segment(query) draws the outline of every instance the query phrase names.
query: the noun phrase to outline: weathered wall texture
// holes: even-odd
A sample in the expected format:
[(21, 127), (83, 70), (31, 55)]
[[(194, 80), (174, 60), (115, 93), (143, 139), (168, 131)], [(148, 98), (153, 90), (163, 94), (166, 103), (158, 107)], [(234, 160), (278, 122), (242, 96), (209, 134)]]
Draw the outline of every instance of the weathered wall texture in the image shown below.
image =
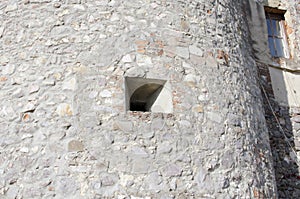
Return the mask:
[[(251, 56), (248, 31), (241, 0), (207, 1), (165, 1), (142, 1), (70, 0), (62, 1), (38, 0), (8, 1), (0, 1), (0, 50), (1, 89), (0, 94), (0, 197), (9, 198), (186, 198), (276, 198), (276, 187), (266, 125), (262, 109), (260, 89), (257, 85), (255, 63)], [(167, 80), (172, 91), (173, 114), (157, 113), (125, 112), (124, 76), (153, 78)]]
[[(250, 8), (248, 18), (253, 46), (253, 50), (259, 71), (259, 76), (263, 91), (267, 92), (264, 100), (266, 117), (270, 136), (270, 140), (272, 151), (279, 198), (300, 198), (299, 176), (300, 140), (300, 97), (299, 54), (300, 56), (299, 46), (300, 42), (299, 37), (300, 23), (299, 25), (300, 13), (300, 2), (288, 0), (265, 0), (264, 3), (249, 1)], [(271, 57), (268, 47), (267, 40), (267, 29), (265, 20), (265, 15), (263, 6), (268, 6), (279, 9), (286, 10), (285, 17), (285, 26), (288, 42), (288, 46), (290, 54), (290, 58), (284, 58), (276, 59)]]
[(276, 99), (281, 105), (286, 106), (296, 107), (300, 107), (300, 73), (290, 72), (283, 70), (282, 70), (275, 68), (271, 68), (270, 66), (270, 72), (272, 83), (273, 88)]

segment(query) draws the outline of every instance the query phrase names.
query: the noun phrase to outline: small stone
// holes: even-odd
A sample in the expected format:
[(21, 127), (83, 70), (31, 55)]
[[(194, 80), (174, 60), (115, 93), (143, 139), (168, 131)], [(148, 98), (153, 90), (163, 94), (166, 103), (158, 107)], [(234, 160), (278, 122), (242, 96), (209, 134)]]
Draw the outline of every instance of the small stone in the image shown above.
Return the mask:
[(300, 123), (300, 115), (297, 115), (293, 117), (292, 120), (293, 122)]
[(111, 181), (113, 180), (107, 177), (105, 178), (103, 178), (102, 181), (102, 185), (105, 186), (110, 186), (114, 185), (114, 181)]
[(179, 166), (175, 164), (173, 164), (166, 166), (163, 170), (163, 174), (167, 177), (172, 177), (181, 176), (182, 172), (182, 170)]
[(11, 85), (19, 85), (23, 84), (23, 79), (19, 77), (14, 77), (16, 78), (11, 78)]
[(143, 138), (148, 139), (152, 139), (153, 138), (155, 134), (154, 131), (148, 131), (142, 134)]
[(86, 35), (84, 37), (83, 35), (83, 40), (81, 40), (85, 43), (87, 43), (91, 42), (92, 38), (90, 36)]
[(59, 116), (69, 116), (73, 115), (73, 111), (70, 105), (65, 103), (61, 103), (63, 104), (58, 105), (56, 112)]
[(110, 0), (108, 4), (108, 6), (113, 7), (115, 6), (116, 2), (115, 0)]
[(225, 189), (229, 187), (230, 185), (229, 179), (227, 178), (226, 177), (223, 181), (222, 189)]
[(205, 58), (203, 57), (198, 56), (191, 54), (190, 56), (190, 60), (192, 64), (199, 65), (204, 65), (205, 61)]
[(202, 57), (204, 53), (203, 52), (201, 49), (194, 45), (190, 45), (192, 46), (189, 46), (189, 52), (192, 54)]
[(121, 130), (125, 132), (131, 132), (133, 129), (133, 123), (130, 121), (116, 121), (114, 124), (114, 130)]
[(64, 82), (63, 86), (63, 90), (74, 90), (72, 91), (76, 90), (76, 79), (74, 78), (72, 78)]
[(300, 123), (298, 123), (294, 122), (293, 127), (295, 130), (296, 131), (300, 131)]
[(143, 77), (145, 74), (145, 70), (143, 68), (139, 67), (133, 67), (131, 68), (126, 71), (126, 75), (128, 76), (135, 77)]
[(16, 112), (12, 106), (4, 106), (4, 108), (3, 106), (1, 110), (0, 108), (0, 115), (1, 117), (5, 116), (9, 121), (12, 121), (18, 117), (18, 113), (17, 115)]
[(54, 86), (55, 84), (55, 80), (53, 79), (46, 79), (48, 80), (44, 80), (43, 83), (42, 81), (43, 85), (50, 86)]
[(110, 19), (110, 21), (114, 22), (115, 21), (119, 21), (120, 19), (119, 15), (117, 13), (113, 13)]
[(66, 176), (59, 176), (55, 178), (56, 183), (54, 184), (57, 186), (53, 187), (52, 188), (53, 192), (55, 189), (55, 193), (57, 193), (57, 195), (73, 196), (78, 189), (79, 187), (77, 182), (74, 178), (76, 177)]
[(218, 64), (215, 58), (211, 56), (207, 56), (205, 60), (205, 63), (207, 67), (212, 68), (219, 66), (218, 65)]
[(147, 152), (142, 148), (141, 147), (133, 146), (131, 149), (132, 154), (139, 157), (143, 158), (147, 158), (149, 156)]
[[(84, 5), (77, 4), (72, 7), (75, 9), (81, 11), (85, 11), (86, 9)], [(78, 3), (78, 0), (75, 0), (76, 3)], [(80, 2), (80, 1), (79, 0), (79, 2)]]
[(190, 121), (186, 120), (182, 120), (178, 122), (180, 127), (183, 128), (190, 128), (191, 126), (191, 125)]
[(33, 153), (37, 153), (39, 149), (39, 147), (37, 146), (33, 146), (35, 147), (31, 148), (31, 150)]
[(71, 152), (76, 152), (83, 151), (84, 149), (84, 145), (82, 144), (83, 143), (77, 140), (73, 140), (69, 142), (68, 145), (68, 151)]
[(204, 182), (206, 178), (206, 177), (208, 174), (207, 170), (202, 167), (200, 167), (196, 175), (196, 180), (199, 185), (205, 184)]
[(22, 147), (20, 150), (20, 152), (24, 153), (28, 153), (29, 151), (30, 150), (26, 147)]
[(117, 182), (119, 179), (117, 175), (113, 174), (104, 174), (100, 177), (102, 186), (112, 186), (117, 183)]
[(233, 167), (234, 163), (234, 155), (232, 151), (226, 150), (227, 151), (223, 152), (223, 156), (221, 160), (221, 166), (225, 168), (225, 169), (229, 169)]
[(208, 100), (208, 96), (206, 94), (203, 94), (199, 95), (197, 99), (201, 102), (207, 101)]
[(156, 172), (153, 172), (147, 175), (144, 179), (144, 183), (147, 189), (152, 190), (159, 192), (162, 188), (162, 176), (158, 174), (160, 173)]
[(2, 70), (2, 73), (5, 75), (10, 75), (14, 73), (15, 71), (15, 66), (13, 65), (5, 65)]
[(188, 48), (184, 47), (176, 47), (176, 54), (181, 57), (185, 59), (188, 59), (189, 57), (189, 52)]
[(148, 67), (153, 65), (152, 60), (152, 58), (146, 55), (144, 55), (138, 54), (136, 57), (136, 63), (140, 66), (148, 66)]
[(107, 35), (103, 34), (99, 34), (99, 38), (102, 39), (108, 38), (107, 37)]
[(170, 184), (170, 189), (172, 190), (176, 190), (177, 186), (177, 182), (176, 178), (174, 178), (170, 181), (169, 186)]
[(197, 78), (196, 75), (192, 74), (189, 74), (185, 76), (183, 81), (187, 82), (191, 82), (196, 83), (197, 82)]
[(78, 67), (74, 67), (73, 70), (74, 72), (83, 74), (87, 72), (87, 67), (86, 66), (82, 66), (82, 65)]
[(130, 54), (128, 54), (124, 56), (121, 61), (125, 63), (129, 63), (133, 62), (133, 60)]
[(147, 198), (139, 197), (131, 195), (130, 198), (131, 199), (145, 199)]
[(126, 175), (120, 175), (120, 183), (123, 187), (130, 186), (134, 184), (134, 180), (135, 178), (134, 176), (125, 174)]
[(195, 105), (192, 110), (193, 110), (193, 112), (199, 113), (203, 113), (204, 112), (203, 105), (198, 105), (200, 104), (196, 105)]
[(213, 112), (208, 112), (207, 115), (208, 119), (209, 119), (215, 122), (220, 123), (222, 122), (222, 118), (220, 114), (221, 113)]
[(101, 182), (96, 182), (93, 187), (95, 188), (93, 189), (100, 189), (101, 187)]
[(55, 2), (53, 6), (55, 7), (53, 8), (60, 8), (61, 6), (61, 4), (57, 2), (56, 3)]
[[(18, 193), (20, 188), (18, 187), (20, 186), (14, 185), (10, 186), (9, 187), (9, 188), (7, 192), (6, 193), (6, 197), (9, 198), (17, 198)], [(0, 193), (2, 196), (1, 192)]]
[(279, 118), (279, 122), (281, 125), (285, 125), (286, 123), (284, 118)]
[(29, 122), (31, 119), (30, 113), (25, 113), (22, 117), (22, 121), (27, 122)]
[(33, 85), (29, 87), (29, 94), (35, 93), (39, 91), (40, 87), (37, 85)]
[(104, 90), (100, 92), (100, 96), (104, 98), (107, 98), (112, 97), (112, 93), (108, 90)]
[(134, 22), (135, 20), (135, 18), (131, 16), (125, 16), (124, 18), (129, 22)]
[(57, 26), (53, 27), (50, 34), (52, 35), (50, 36), (59, 36), (61, 37), (72, 34), (74, 31), (74, 29), (68, 26), (60, 25), (62, 26)]
[(0, 82), (4, 82), (8, 80), (8, 78), (4, 76), (1, 76), (0, 78)]
[(162, 119), (160, 118), (156, 118), (152, 120), (151, 125), (151, 130), (153, 131), (162, 130), (164, 127), (164, 123), (166, 122)]
[(147, 159), (143, 158), (135, 158), (137, 159), (133, 159), (132, 164), (132, 172), (138, 174), (145, 174), (149, 172), (151, 164)]
[(144, 47), (149, 44), (149, 41), (143, 40), (139, 40), (135, 41), (135, 44), (139, 47)]
[[(0, 27), (0, 39), (2, 37), (4, 30), (4, 26)], [(0, 61), (0, 63), (1, 63), (1, 62)]]
[(40, 56), (42, 57), (38, 57), (34, 59), (34, 63), (38, 66), (42, 66), (45, 65), (48, 60), (45, 56)]
[(61, 80), (62, 78), (62, 74), (58, 72), (56, 73), (54, 73), (53, 76), (55, 79), (56, 80)]
[(157, 150), (157, 154), (167, 154), (171, 152), (173, 148), (172, 147), (170, 143), (169, 142), (166, 142), (162, 143), (162, 144), (158, 146)]
[(26, 134), (23, 134), (21, 139), (23, 140), (27, 138), (32, 138), (33, 136), (33, 135), (29, 133), (24, 133)]
[(12, 95), (14, 98), (20, 98), (24, 96), (24, 94), (21, 88), (19, 88), (13, 92)]
[(5, 12), (10, 12), (14, 11), (18, 9), (18, 7), (17, 3), (15, 3), (7, 5), (6, 9), (5, 7)]
[(188, 69), (193, 69), (193, 67), (189, 64), (185, 62), (182, 63), (183, 68)]
[(91, 93), (90, 91), (89, 98), (92, 99), (93, 99), (97, 97), (98, 93), (97, 91), (92, 91)]
[(27, 112), (31, 112), (35, 110), (36, 109), (35, 105), (31, 102), (29, 102), (22, 110), (22, 112), (25, 112), (23, 113)]
[(229, 113), (227, 116), (227, 123), (234, 126), (241, 126), (241, 120), (239, 116), (235, 114)]
[(175, 47), (165, 46), (164, 48), (164, 52), (166, 55), (167, 56), (172, 58), (175, 57), (176, 53), (176, 51)]

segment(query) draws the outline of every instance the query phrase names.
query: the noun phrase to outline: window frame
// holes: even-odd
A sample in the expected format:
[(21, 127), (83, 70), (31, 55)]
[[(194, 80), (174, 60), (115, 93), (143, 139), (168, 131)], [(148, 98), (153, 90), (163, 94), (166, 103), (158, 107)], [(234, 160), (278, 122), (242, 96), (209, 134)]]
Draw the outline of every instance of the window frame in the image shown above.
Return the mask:
[[(265, 11), (267, 27), (268, 37), (268, 45), (270, 52), (271, 56), (274, 58), (290, 58), (289, 49), (286, 30), (285, 25), (285, 20), (284, 15), (286, 11), (273, 8), (265, 7)], [(278, 31), (277, 33), (276, 27), (272, 27), (275, 25), (271, 22), (274, 21), (277, 25), (278, 23)], [(280, 44), (280, 48), (275, 46), (279, 44)], [(279, 43), (275, 42), (279, 40), (281, 42)], [(271, 39), (272, 43), (271, 45), (270, 42)], [(281, 53), (279, 52), (282, 51)]]

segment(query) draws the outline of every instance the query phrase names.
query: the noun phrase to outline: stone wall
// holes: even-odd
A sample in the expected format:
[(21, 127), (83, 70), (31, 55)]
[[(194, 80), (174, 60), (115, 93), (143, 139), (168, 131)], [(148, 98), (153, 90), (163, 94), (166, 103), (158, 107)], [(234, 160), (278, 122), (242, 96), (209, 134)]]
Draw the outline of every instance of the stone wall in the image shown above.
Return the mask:
[(299, 113), (299, 109), (291, 109), (288, 107), (280, 106), (278, 102), (275, 100), (272, 88), (271, 79), (268, 66), (260, 63), (258, 63), (258, 72), (261, 86), (264, 97), (264, 107), (266, 120), (269, 132), (270, 142), (272, 153), (274, 165), (277, 188), (279, 198), (297, 198), (300, 194), (300, 187), (298, 183), (299, 179), (299, 168), (298, 161), (300, 145), (299, 140), (299, 125), (300, 121), (298, 119), (299, 117), (297, 113)]
[[(245, 11), (240, 0), (209, 1), (205, 0), (183, 1), (142, 1), (70, 0), (62, 1), (38, 0), (6, 1), (0, 3), (1, 24), (0, 31), (1, 50), (0, 61), (1, 66), (0, 139), (0, 196), (6, 198), (189, 198), (276, 198), (276, 186), (267, 130), (261, 100), (261, 94), (257, 83), (255, 62), (252, 57)], [(172, 95), (173, 113), (132, 112), (125, 109), (125, 77), (140, 77), (166, 80), (170, 85)]]

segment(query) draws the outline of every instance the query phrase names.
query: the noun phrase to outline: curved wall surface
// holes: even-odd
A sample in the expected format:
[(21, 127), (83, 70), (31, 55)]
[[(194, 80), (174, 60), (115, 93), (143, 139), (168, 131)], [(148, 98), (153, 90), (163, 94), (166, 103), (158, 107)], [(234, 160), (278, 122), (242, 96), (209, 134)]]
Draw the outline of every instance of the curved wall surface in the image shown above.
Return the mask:
[[(60, 1), (40, 0), (8, 1), (0, 2), (0, 72), (0, 134), (0, 175), (0, 196), (8, 198), (272, 198), (277, 196), (268, 136), (261, 100), (261, 94), (256, 81), (256, 65), (251, 55), (244, 7), (241, 0), (209, 0), (174, 1), (134, 0), (127, 1), (87, 0), (70, 0)], [(164, 85), (160, 92), (152, 89), (149, 101), (152, 105), (153, 112), (129, 111), (131, 93), (148, 82)], [(142, 102), (133, 102), (138, 108)]]

